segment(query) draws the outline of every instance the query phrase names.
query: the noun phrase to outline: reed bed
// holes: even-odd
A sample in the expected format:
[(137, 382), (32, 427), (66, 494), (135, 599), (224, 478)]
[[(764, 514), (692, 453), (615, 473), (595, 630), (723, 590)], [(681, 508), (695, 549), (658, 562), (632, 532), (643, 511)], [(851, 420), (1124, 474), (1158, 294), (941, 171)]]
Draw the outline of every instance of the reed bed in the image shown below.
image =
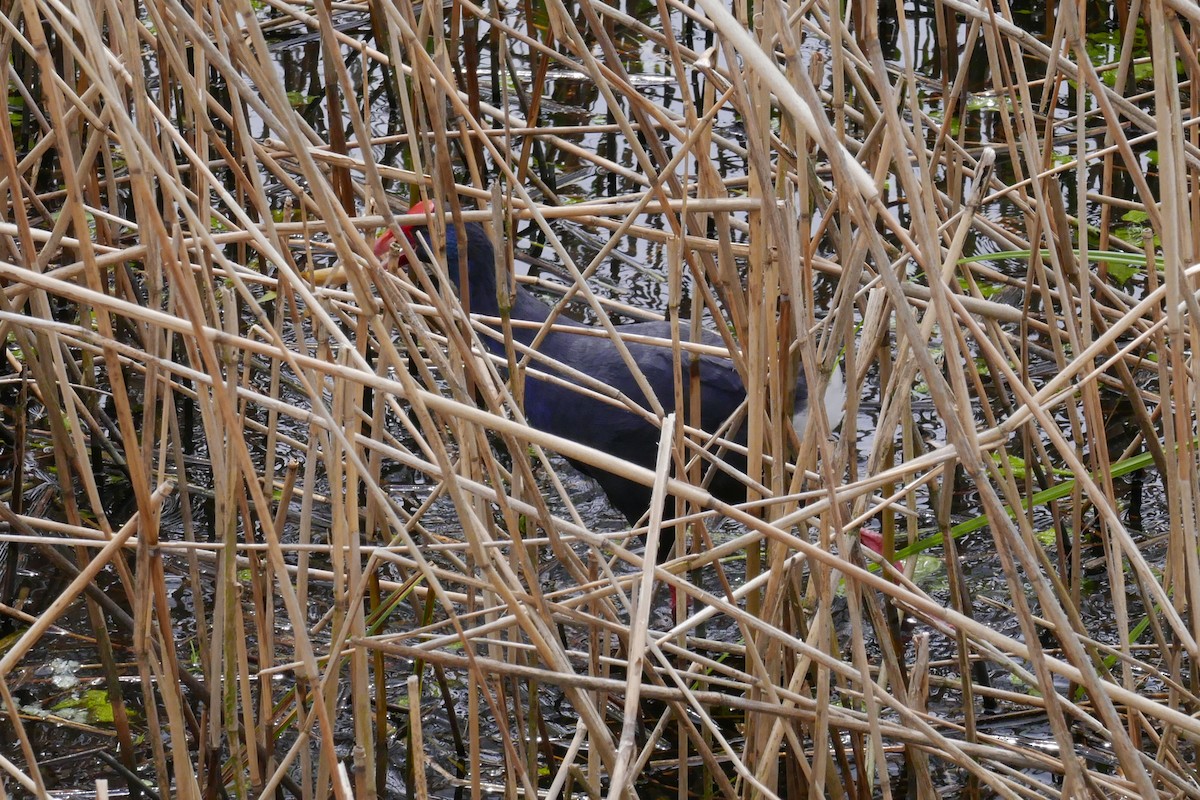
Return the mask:
[[(57, 757), (92, 753), (69, 736), (44, 744), (53, 720), (28, 711), (48, 691), (37, 677), (69, 633), (113, 721), (80, 726), (119, 754), (72, 779), (100, 774), (168, 796), (427, 796), (461, 789), (473, 796), (986, 797), (1199, 797), (1197, 383), (1192, 370), (1198, 287), (1197, 11), (1194, 4), (1148, 0), (1120, 9), (1125, 34), (1110, 64), (1088, 55), (1084, 6), (1063, 3), (1041, 36), (1024, 31), (1007, 5), (939, 0), (939, 37), (986, 64), (987, 85), (970, 86), (955, 47), (942, 47), (937, 80), (916, 71), (910, 43), (886, 58), (872, 4), (756, 3), (750, 26), (745, 3), (664, 0), (633, 10), (555, 0), (503, 12), (465, 0), (445, 3), (5, 2), (0, 44), (8, 71), (9, 123), (0, 127), (0, 256), (5, 474), (6, 614), (18, 627), (0, 656), (6, 746), (0, 765), (8, 792), (47, 795)], [(539, 362), (521, 351), (496, 364), (481, 355), (489, 320), (467, 319), (452, 292), (371, 252), (376, 231), (414, 221), (402, 212), (417, 197), (491, 227), (511, 276), (515, 231), (536, 231), (576, 298), (603, 319), (612, 305), (587, 282), (615, 246), (637, 239), (662, 249), (676, 349), (700, 323), (719, 328), (749, 389), (747, 503), (727, 506), (699, 480), (712, 439), (685, 415), (663, 419), (661, 470), (643, 470), (527, 427), (520, 408), (523, 379)], [(675, 499), (691, 546), (662, 565), (645, 558), (668, 519), (635, 530), (576, 508), (578, 480), (555, 453), (626, 474)], [(821, 410), (798, 440), (782, 425), (796, 369), (818, 387), (844, 367), (850, 406), (836, 433)], [(539, 110), (549, 73), (568, 69), (602, 96), (609, 119), (564, 126)], [(636, 189), (570, 203), (555, 193), (550, 149)], [(630, 36), (667, 63), (678, 108), (658, 106), (628, 71)], [(309, 36), (320, 41), (313, 97), (297, 98), (277, 67), (278, 50)], [(608, 243), (586, 264), (560, 243), (563, 222), (586, 227)], [(994, 100), (987, 146), (964, 121), (978, 96)], [(576, 143), (594, 132), (623, 142), (625, 163)], [(943, 583), (913, 576), (921, 553), (936, 554)], [(1123, 439), (1106, 432), (1113, 397), (1123, 401)], [(973, 558), (993, 565), (986, 587), (961, 567)], [(668, 619), (664, 585), (688, 600)], [(878, 535), (882, 557), (858, 543), (864, 528)], [(739, 136), (712, 123), (735, 114)]]

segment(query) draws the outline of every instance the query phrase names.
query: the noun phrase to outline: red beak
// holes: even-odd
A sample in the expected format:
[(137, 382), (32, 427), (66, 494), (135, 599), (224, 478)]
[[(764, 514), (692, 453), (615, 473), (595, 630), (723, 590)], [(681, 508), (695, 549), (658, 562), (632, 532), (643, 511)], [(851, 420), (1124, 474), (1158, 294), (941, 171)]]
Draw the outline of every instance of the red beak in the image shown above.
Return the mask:
[(859, 532), (861, 545), (881, 555), (883, 554), (883, 538), (880, 532), (872, 529), (862, 528)]
[(416, 214), (421, 214), (430, 215), (437, 212), (437, 205), (435, 201), (431, 200), (427, 200), (418, 203), (412, 206), (407, 213), (411, 215)]
[[(860, 544), (864, 547), (873, 551), (882, 556), (884, 553), (884, 543), (882, 533), (872, 529), (862, 528), (859, 530), (860, 540)], [(902, 562), (893, 560), (893, 565), (899, 569), (903, 568)]]
[[(381, 261), (385, 259), (396, 240), (396, 234), (391, 230), (387, 230), (377, 239), (373, 247), (374, 253)], [(406, 214), (421, 214), (430, 215), (436, 212), (437, 208), (436, 203), (430, 200), (417, 203), (408, 210)], [(413, 225), (401, 227), (402, 233), (412, 241)]]
[(373, 248), (375, 256), (381, 261), (384, 261), (395, 240), (395, 234), (390, 230), (386, 230), (376, 241)]

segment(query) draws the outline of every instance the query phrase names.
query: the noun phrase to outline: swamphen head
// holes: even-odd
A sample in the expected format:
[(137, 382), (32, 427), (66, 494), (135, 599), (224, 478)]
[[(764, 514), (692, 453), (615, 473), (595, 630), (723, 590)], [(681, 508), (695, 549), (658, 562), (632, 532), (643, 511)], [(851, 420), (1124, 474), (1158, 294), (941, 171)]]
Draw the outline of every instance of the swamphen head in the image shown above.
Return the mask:
[[(493, 316), (499, 316), (495, 251), (491, 238), (483, 226), (475, 222), (462, 223), (462, 235), (465, 246), (461, 246), (459, 226), (453, 220), (446, 220), (444, 232), (445, 265), (451, 280), (461, 295), (460, 252), (465, 255), (467, 280), (469, 293), (464, 302), (472, 313)], [(549, 308), (523, 288), (519, 286), (514, 297), (511, 314), (514, 319), (537, 322), (545, 320), (549, 314)], [(427, 263), (438, 253), (432, 238), (430, 225), (417, 223), (400, 228), (420, 260)], [(393, 232), (389, 230), (379, 237), (374, 247), (375, 254), (382, 260), (397, 241)], [(430, 199), (416, 204), (406, 213), (432, 215), (438, 212), (437, 204)], [(517, 339), (526, 343), (532, 338), (533, 333), (526, 328), (516, 334)]]
[[(384, 260), (392, 247), (396, 242), (396, 237), (394, 231), (389, 229), (378, 238), (374, 246), (374, 253), (380, 260)], [(400, 227), (402, 232), (416, 251), (419, 257), (423, 257), (423, 251), (421, 243), (416, 239), (418, 229), (426, 230), (427, 224), (411, 224)], [(431, 215), (436, 213), (436, 202), (427, 199), (414, 205), (405, 214), (410, 215)], [(457, 252), (456, 241), (453, 246), (456, 254)]]

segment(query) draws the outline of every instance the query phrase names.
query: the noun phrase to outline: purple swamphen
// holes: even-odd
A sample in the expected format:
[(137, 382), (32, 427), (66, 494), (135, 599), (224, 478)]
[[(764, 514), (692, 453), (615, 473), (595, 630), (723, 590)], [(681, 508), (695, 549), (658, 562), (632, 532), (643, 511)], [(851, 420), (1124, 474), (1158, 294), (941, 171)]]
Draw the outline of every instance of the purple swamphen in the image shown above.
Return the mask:
[[(541, 430), (563, 437), (653, 470), (661, 431), (641, 415), (554, 382), (542, 380), (530, 371), (524, 387), (524, 411), (529, 424)], [(627, 341), (626, 346), (667, 414), (674, 410), (675, 374), (681, 374), (685, 409), (688, 405), (690, 361), (698, 357), (701, 393), (701, 428), (715, 432), (744, 402), (747, 390), (729, 358), (682, 352), (682, 364), (677, 364), (671, 347)], [(649, 404), (611, 339), (551, 329), (537, 347), (539, 353), (606, 384), (648, 409)], [(499, 317), (494, 247), (484, 228), (476, 222), (464, 224), (470, 312)], [(614, 507), (636, 526), (651, 503), (651, 488), (573, 459), (573, 465), (597, 481)], [(510, 316), (515, 321), (544, 322), (552, 310), (523, 287), (517, 287)], [(745, 485), (717, 469), (708, 489), (715, 496), (729, 503), (745, 501)], [(447, 271), (458, 289), (460, 243), (455, 225), (447, 219), (445, 248)], [(838, 424), (844, 405), (844, 388), (840, 369), (836, 370), (825, 400), (831, 426)], [(670, 323), (653, 321), (616, 326), (618, 332), (671, 340)], [(793, 426), (803, 436), (809, 394), (802, 373), (796, 382)], [(426, 225), (403, 228), (419, 257), (427, 260), (435, 248), (417, 240), (430, 232)], [(536, 328), (513, 326), (513, 339), (528, 346), (537, 334)], [(660, 561), (670, 556), (674, 540), (673, 529), (664, 529), (658, 556)], [(746, 457), (729, 451), (722, 459), (737, 471), (745, 471)], [(382, 257), (390, 249), (395, 237), (389, 231), (379, 238), (374, 251)], [(436, 213), (435, 203), (428, 201), (415, 205), (408, 214)], [(504, 343), (482, 336), (486, 347), (503, 356)], [(556, 325), (584, 329), (588, 326), (559, 315)], [(731, 440), (744, 445), (747, 439), (744, 421)], [(722, 346), (720, 336), (706, 331), (702, 343)], [(552, 366), (538, 362), (537, 370), (553, 373)]]

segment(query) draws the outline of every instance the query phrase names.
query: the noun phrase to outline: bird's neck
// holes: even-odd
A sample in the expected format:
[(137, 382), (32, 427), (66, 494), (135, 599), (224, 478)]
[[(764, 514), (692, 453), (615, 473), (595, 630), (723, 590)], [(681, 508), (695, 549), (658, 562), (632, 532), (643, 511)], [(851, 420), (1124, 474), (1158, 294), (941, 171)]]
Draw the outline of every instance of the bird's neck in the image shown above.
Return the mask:
[[(494, 252), (489, 243), (478, 246), (473, 236), (467, 254), (467, 291), (463, 292), (457, 252), (447, 252), (447, 266), (451, 278), (470, 313), (495, 317), (507, 316), (510, 320), (539, 323), (543, 322), (549, 317), (551, 309), (523, 287), (517, 285), (506, 314), (502, 314), (498, 296)], [(536, 335), (536, 329), (523, 326), (514, 327), (513, 334), (516, 340), (528, 345)], [(569, 324), (570, 320), (564, 317), (562, 321)]]
[(460, 297), (470, 313), (492, 316), (500, 316), (496, 282), (492, 262), (488, 261), (484, 269), (480, 265), (469, 262), (467, 270), (467, 291), (464, 293), (457, 260), (448, 260), (447, 266)]
[(480, 262), (469, 262), (467, 274), (468, 292), (463, 292), (457, 262), (452, 260), (448, 264), (454, 284), (465, 304), (469, 304), (469, 313), (496, 317), (507, 316), (512, 319), (533, 322), (542, 322), (550, 315), (550, 308), (521, 286), (517, 286), (508, 304), (507, 314), (502, 314), (497, 289), (496, 275), (490, 257), (486, 262), (487, 268)]

